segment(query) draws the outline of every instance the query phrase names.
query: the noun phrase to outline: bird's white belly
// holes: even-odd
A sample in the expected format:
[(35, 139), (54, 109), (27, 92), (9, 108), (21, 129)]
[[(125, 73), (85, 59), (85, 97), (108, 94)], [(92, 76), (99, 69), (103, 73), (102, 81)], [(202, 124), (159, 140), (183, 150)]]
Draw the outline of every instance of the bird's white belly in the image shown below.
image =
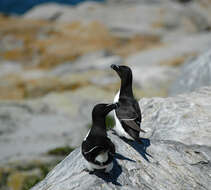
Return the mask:
[(108, 151), (105, 152), (100, 154), (94, 159), (97, 161), (102, 163), (107, 161), (108, 159)]
[(102, 166), (97, 165), (90, 162), (86, 161), (86, 166), (89, 171), (94, 171), (95, 169), (99, 170), (100, 169), (105, 169), (106, 174), (107, 173), (111, 171), (113, 167), (113, 162), (110, 163), (106, 165)]
[(115, 110), (114, 113), (115, 123), (116, 123), (113, 129), (114, 129), (117, 134), (122, 137), (126, 137), (128, 139), (135, 140), (125, 131), (116, 115)]
[[(107, 173), (111, 171), (113, 167), (113, 162), (110, 163), (106, 165), (102, 166), (97, 165), (86, 160), (85, 159), (87, 169), (90, 171), (94, 171), (95, 169), (99, 170), (100, 169), (105, 169), (106, 174)], [(98, 155), (95, 160), (101, 162), (106, 162), (108, 159), (108, 152), (105, 152), (105, 153)]]

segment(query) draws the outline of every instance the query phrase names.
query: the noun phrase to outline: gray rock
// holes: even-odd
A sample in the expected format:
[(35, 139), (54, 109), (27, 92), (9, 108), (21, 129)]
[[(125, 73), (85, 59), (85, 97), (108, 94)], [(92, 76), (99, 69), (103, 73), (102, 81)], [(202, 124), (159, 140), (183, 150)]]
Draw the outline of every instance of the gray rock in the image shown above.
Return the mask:
[(170, 96), (171, 95), (174, 95), (187, 92), (191, 92), (198, 88), (202, 87), (203, 86), (210, 86), (211, 84), (211, 49), (203, 54), (185, 64), (184, 65), (181, 69), (181, 70), (180, 74), (171, 87), (169, 91)]
[(161, 36), (165, 36), (178, 31), (180, 35), (188, 35), (197, 31), (206, 29), (209, 24), (209, 18), (210, 16), (206, 10), (200, 4), (188, 5), (184, 6), (173, 1), (163, 0), (146, 0), (138, 1), (136, 0), (132, 1), (125, 0), (127, 1), (108, 1), (107, 3), (87, 2), (81, 3), (76, 6), (65, 6), (53, 4), (46, 4), (38, 6), (26, 13), (23, 17), (29, 19), (40, 19), (55, 20), (61, 22), (67, 22), (80, 21), (83, 23), (91, 22), (96, 20), (106, 25), (114, 34), (124, 36), (130, 36), (138, 33), (159, 35)]
[[(66, 10), (67, 10), (71, 11), (68, 8), (68, 6), (56, 4), (54, 3), (47, 3), (43, 5), (34, 6), (36, 7), (33, 8), (28, 12), (24, 15), (24, 18), (29, 19), (43, 19), (47, 20), (58, 19), (61, 14)], [(47, 10), (49, 11), (46, 11)]]
[(211, 142), (210, 144), (211, 132), (210, 128), (211, 120), (211, 106), (210, 102), (211, 94), (211, 88), (204, 88), (199, 91), (194, 93), (166, 99), (162, 98), (143, 99), (139, 102), (143, 112), (143, 120), (142, 125), (143, 129), (148, 130), (149, 139), (143, 139), (143, 144), (132, 142), (128, 142), (124, 141), (109, 131), (109, 136), (116, 146), (117, 154), (114, 160), (114, 167), (109, 176), (98, 172), (93, 175), (91, 175), (84, 171), (84, 159), (81, 154), (80, 148), (77, 149), (68, 156), (49, 173), (46, 178), (30, 190), (52, 190), (91, 189), (129, 189), (164, 190), (187, 189), (207, 190), (210, 189), (211, 181), (210, 179), (211, 175)]
[(211, 33), (205, 33), (201, 34), (190, 35), (187, 37), (180, 37), (182, 38), (176, 40), (174, 39), (168, 41), (168, 44), (164, 45), (164, 46), (151, 49), (136, 53), (136, 54), (129, 56), (126, 60), (126, 62), (130, 65), (136, 66), (140, 65), (144, 66), (148, 65), (151, 66), (156, 65), (160, 65), (162, 62), (172, 60), (178, 57), (195, 53), (200, 53), (208, 49), (211, 45)]
[(104, 90), (91, 86), (87, 86), (71, 92), (59, 93), (52, 93), (36, 100), (24, 101), (0, 101), (0, 148), (1, 152), (0, 157), (0, 165), (5, 163), (24, 159), (27, 160), (31, 160), (36, 158), (40, 160), (45, 154), (47, 152), (51, 149), (68, 145), (74, 148), (80, 145), (81, 142), (89, 129), (88, 126), (91, 122), (91, 112), (94, 105), (103, 101), (106, 102), (110, 102), (112, 94)]
[(109, 55), (109, 53), (105, 51), (96, 51), (98, 52), (94, 52), (86, 54), (81, 56), (75, 61), (71, 63), (72, 62), (68, 62), (60, 65), (52, 69), (49, 73), (51, 75), (61, 76), (67, 74), (69, 74), (77, 72), (81, 72), (91, 70), (108, 70), (111, 64), (120, 64), (124, 61), (121, 58), (121, 57), (113, 55)]
[(6, 61), (0, 61), (0, 77), (4, 76), (8, 74), (14, 73), (18, 73), (22, 70), (22, 66), (16, 62)]
[(159, 91), (162, 91), (161, 95), (167, 95), (168, 93), (169, 87), (179, 74), (179, 69), (175, 63), (179, 60), (182, 63), (178, 63), (178, 65), (183, 63), (183, 61), (190, 59), (195, 54), (199, 54), (205, 51), (210, 47), (211, 43), (211, 33), (207, 33), (203, 34), (192, 35), (178, 39), (177, 41), (173, 40), (169, 40), (167, 45), (160, 47), (147, 50), (137, 53), (128, 57), (125, 61), (133, 70), (134, 79), (144, 91), (148, 91), (155, 92), (154, 96), (160, 96)]
[(49, 150), (61, 146), (69, 145), (74, 147), (80, 143), (82, 137), (86, 132), (86, 122), (82, 121), (81, 120), (81, 124), (75, 120), (74, 124), (70, 116), (60, 113), (56, 109), (50, 108), (50, 106), (46, 104), (31, 102), (26, 103), (10, 102), (6, 103), (0, 102), (0, 146), (1, 152), (0, 159), (0, 163), (22, 159), (27, 157), (30, 159), (48, 151)]
[(210, 126), (211, 122), (211, 87), (204, 87), (198, 91), (190, 94), (185, 94), (174, 97), (162, 98), (142, 99), (140, 102), (140, 107), (142, 108), (143, 120), (142, 128), (149, 132), (145, 134), (144, 133), (143, 137), (149, 137), (150, 139), (163, 140), (171, 140), (183, 143), (190, 145), (194, 144), (201, 145), (211, 146), (210, 135), (211, 137), (211, 130)]

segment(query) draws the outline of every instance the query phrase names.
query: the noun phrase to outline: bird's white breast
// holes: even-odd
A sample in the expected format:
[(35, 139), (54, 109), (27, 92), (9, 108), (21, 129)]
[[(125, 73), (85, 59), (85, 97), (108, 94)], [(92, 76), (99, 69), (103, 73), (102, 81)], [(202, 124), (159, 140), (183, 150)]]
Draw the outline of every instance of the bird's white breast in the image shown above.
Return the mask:
[(97, 161), (102, 163), (107, 161), (108, 159), (108, 151), (105, 152), (100, 154), (94, 159)]
[(114, 101), (112, 102), (117, 103), (119, 100), (120, 91), (118, 91), (114, 98)]

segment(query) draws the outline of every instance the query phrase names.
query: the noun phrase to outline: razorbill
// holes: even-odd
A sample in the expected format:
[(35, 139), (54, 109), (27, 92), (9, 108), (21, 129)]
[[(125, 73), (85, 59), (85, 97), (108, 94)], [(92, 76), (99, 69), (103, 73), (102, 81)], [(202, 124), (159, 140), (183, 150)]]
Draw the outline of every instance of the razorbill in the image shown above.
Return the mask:
[(141, 142), (139, 135), (140, 132), (146, 132), (140, 128), (141, 120), (142, 120), (141, 111), (139, 105), (137, 101), (134, 97), (132, 87), (132, 82), (133, 78), (132, 76), (132, 72), (130, 68), (126, 66), (120, 66), (113, 64), (112, 63), (111, 68), (116, 71), (119, 76), (121, 80), (121, 85), (120, 89), (116, 95), (114, 99), (114, 103), (119, 102), (120, 107), (114, 111), (114, 115), (116, 124), (114, 128), (114, 129), (118, 135), (122, 137), (126, 137), (127, 139), (134, 140)]
[(119, 107), (118, 103), (114, 103), (116, 104), (98, 104), (93, 108), (92, 115), (92, 126), (82, 143), (82, 154), (84, 157), (86, 161), (86, 165), (87, 167), (86, 171), (88, 170), (90, 173), (95, 171), (96, 170), (103, 169), (107, 174), (113, 167), (113, 157), (115, 153), (115, 147), (111, 140), (107, 137), (105, 118), (108, 113), (114, 109), (116, 109)]

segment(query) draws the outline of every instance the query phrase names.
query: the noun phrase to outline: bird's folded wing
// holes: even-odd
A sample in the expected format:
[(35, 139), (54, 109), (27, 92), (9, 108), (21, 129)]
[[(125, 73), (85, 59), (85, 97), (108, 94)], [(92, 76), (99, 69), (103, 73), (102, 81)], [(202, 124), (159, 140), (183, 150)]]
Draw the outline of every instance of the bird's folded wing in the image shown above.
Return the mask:
[(122, 123), (123, 122), (131, 128), (139, 132), (143, 132), (146, 133), (143, 129), (142, 130), (138, 124), (137, 126), (137, 122), (136, 124), (135, 119), (121, 119)]
[(85, 156), (86, 154), (98, 152), (102, 150), (104, 148), (100, 146), (96, 146), (90, 149), (91, 150), (84, 151)]

